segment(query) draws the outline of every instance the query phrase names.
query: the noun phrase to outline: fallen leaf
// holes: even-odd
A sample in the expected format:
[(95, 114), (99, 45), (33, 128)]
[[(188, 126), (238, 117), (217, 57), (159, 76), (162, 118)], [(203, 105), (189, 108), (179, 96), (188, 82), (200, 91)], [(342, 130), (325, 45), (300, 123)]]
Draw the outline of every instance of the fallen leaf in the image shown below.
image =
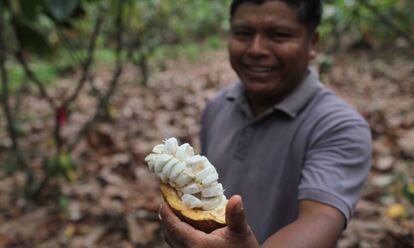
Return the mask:
[(407, 213), (405, 207), (401, 204), (394, 204), (390, 206), (389, 207), (386, 212), (386, 216), (393, 219), (405, 218), (407, 217)]
[(146, 246), (153, 240), (154, 240), (156, 231), (160, 229), (160, 224), (157, 222), (155, 222), (137, 221), (135, 215), (130, 214), (126, 216), (127, 225), (128, 229), (128, 236), (130, 241), (135, 245)]
[(8, 244), (11, 240), (11, 238), (7, 235), (0, 233), (0, 247), (7, 247)]
[(411, 130), (405, 133), (404, 134), (398, 141), (398, 145), (399, 145), (402, 151), (407, 157), (414, 158), (414, 129)]
[(377, 161), (373, 166), (376, 170), (382, 172), (386, 172), (392, 170), (393, 166), (394, 162), (395, 164), (395, 160), (392, 156), (382, 155), (381, 157), (380, 155), (378, 159), (377, 157)]

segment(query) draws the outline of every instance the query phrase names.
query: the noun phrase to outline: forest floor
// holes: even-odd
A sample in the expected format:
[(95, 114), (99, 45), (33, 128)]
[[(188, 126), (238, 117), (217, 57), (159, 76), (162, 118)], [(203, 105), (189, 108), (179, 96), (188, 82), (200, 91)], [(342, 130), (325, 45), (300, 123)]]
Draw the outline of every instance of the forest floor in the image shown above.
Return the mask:
[[(197, 62), (185, 60), (170, 63), (167, 70), (153, 74), (147, 89), (138, 85), (134, 68), (127, 68), (127, 72), (110, 108), (111, 120), (99, 123), (74, 150), (73, 157), (77, 163), (77, 170), (73, 182), (68, 182), (62, 179), (53, 179), (36, 204), (31, 204), (22, 199), (20, 190), (25, 182), (25, 173), (17, 172), (10, 176), (0, 169), (0, 247), (167, 247), (161, 238), (157, 212), (162, 200), (158, 191), (158, 182), (145, 166), (143, 160), (153, 146), (166, 137), (176, 136), (181, 142), (189, 142), (199, 151), (198, 135), (200, 114), (207, 101), (213, 97), (219, 89), (237, 79), (228, 64), (226, 53), (222, 51), (203, 53), (203, 59)], [(373, 138), (373, 166), (353, 219), (339, 242), (339, 247), (414, 247), (414, 211), (409, 199), (414, 200), (414, 111), (414, 63), (408, 56), (355, 52), (334, 56), (331, 68), (320, 67), (322, 81), (360, 111), (372, 128)], [(32, 93), (22, 98), (21, 107), (27, 120), (22, 128), (26, 131), (26, 136), (22, 142), (32, 169), (40, 173), (43, 158), (51, 149), (51, 122), (47, 117), (50, 113), (46, 104)], [(63, 131), (65, 137), (70, 139), (92, 112), (95, 98), (85, 93), (77, 102)], [(50, 90), (57, 98), (67, 90), (73, 78), (67, 78)], [(97, 84), (109, 78), (108, 68), (99, 68), (96, 76)], [(5, 131), (0, 131), (0, 145), (9, 146)], [(0, 152), (0, 161), (6, 155)], [(0, 130), (6, 130), (2, 122)]]

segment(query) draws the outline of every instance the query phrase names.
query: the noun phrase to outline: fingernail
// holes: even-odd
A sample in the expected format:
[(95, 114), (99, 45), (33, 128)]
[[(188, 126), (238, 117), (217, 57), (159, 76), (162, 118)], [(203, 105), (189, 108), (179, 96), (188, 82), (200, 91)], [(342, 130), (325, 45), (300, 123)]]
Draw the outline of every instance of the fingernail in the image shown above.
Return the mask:
[(158, 212), (158, 218), (161, 222), (162, 221), (161, 212), (162, 204), (160, 204)]
[(244, 210), (244, 208), (242, 202), (240, 202), (236, 207), (235, 212), (238, 214), (242, 213)]

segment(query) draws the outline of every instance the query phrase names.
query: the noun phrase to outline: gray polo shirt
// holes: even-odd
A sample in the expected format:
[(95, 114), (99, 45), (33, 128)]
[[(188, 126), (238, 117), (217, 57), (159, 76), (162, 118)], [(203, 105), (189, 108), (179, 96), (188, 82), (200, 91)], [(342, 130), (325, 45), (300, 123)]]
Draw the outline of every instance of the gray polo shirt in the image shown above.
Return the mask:
[(202, 152), (216, 166), (227, 197), (237, 194), (242, 196), (248, 220), (259, 242), (263, 243), (268, 237), (297, 218), (298, 210), (298, 200), (309, 199), (327, 204), (339, 210), (349, 221), (360, 194), (361, 188), (370, 168), (371, 148), (371, 140), (370, 129), (362, 117), (336, 95), (321, 84), (315, 71), (310, 70), (307, 76), (289, 96), (258, 117), (254, 117), (244, 95), (244, 89), (241, 83), (237, 83), (219, 93), (217, 97), (209, 103), (203, 113), (202, 120), (201, 140)]

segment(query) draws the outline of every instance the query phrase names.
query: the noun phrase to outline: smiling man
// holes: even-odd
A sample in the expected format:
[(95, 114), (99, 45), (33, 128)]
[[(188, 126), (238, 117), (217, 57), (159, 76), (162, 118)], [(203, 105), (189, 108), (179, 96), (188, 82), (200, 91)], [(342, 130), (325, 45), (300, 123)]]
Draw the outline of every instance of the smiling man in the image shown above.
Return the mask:
[(163, 233), (168, 243), (173, 247), (270, 247), (334, 247), (340, 235), (350, 220), (364, 181), (370, 168), (371, 140), (369, 127), (360, 115), (337, 96), (320, 83), (317, 72), (309, 68), (310, 61), (315, 58), (319, 36), (317, 30), (321, 17), (322, 9), (321, 0), (233, 0), (231, 7), (231, 33), (228, 45), (230, 63), (240, 78), (239, 82), (224, 90), (206, 106), (202, 119), (201, 141), (203, 152), (216, 167), (227, 196), (231, 197), (226, 209), (226, 219), (228, 226), (207, 234), (195, 229), (178, 219), (165, 204), (161, 210)]
[[(230, 61), (233, 68), (237, 73), (246, 89), (246, 93), (256, 116), (271, 106), (280, 101), (298, 85), (307, 73), (309, 61), (314, 58), (316, 54), (315, 50), (318, 39), (318, 34), (314, 32), (315, 23), (305, 25), (298, 20), (298, 9), (292, 7), (294, 3), (271, 1), (259, 5), (245, 0), (245, 3), (232, 8), (231, 35), (229, 46)], [(314, 18), (319, 18), (320, 13), (318, 7), (314, 6)], [(235, 5), (244, 1), (235, 1)]]

